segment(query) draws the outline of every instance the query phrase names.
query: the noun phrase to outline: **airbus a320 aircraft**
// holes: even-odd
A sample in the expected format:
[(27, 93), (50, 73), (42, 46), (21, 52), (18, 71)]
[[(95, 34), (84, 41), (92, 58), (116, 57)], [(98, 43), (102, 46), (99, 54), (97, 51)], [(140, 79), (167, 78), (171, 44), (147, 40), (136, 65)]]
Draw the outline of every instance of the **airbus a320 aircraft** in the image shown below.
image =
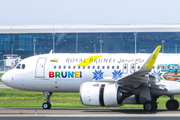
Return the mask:
[[(156, 101), (160, 96), (165, 95), (169, 96), (170, 100), (167, 101), (166, 106), (168, 110), (177, 110), (179, 106), (179, 102), (173, 98), (175, 94), (180, 94), (180, 85), (178, 76), (180, 67), (178, 62), (172, 62), (176, 59), (167, 60), (167, 56), (162, 55), (160, 54), (158, 58), (158, 53), (160, 52), (161, 46), (158, 46), (152, 54), (46, 54), (34, 56), (27, 58), (23, 60), (14, 68), (5, 73), (2, 77), (3, 83), (13, 88), (23, 90), (31, 91), (44, 92), (46, 98), (46, 102), (41, 106), (45, 109), (50, 109), (51, 107), (50, 99), (53, 92), (80, 92), (81, 100), (82, 104), (89, 106), (120, 106), (126, 104), (143, 104), (144, 110), (149, 111), (153, 111), (157, 110), (157, 105)], [(157, 58), (156, 64), (154, 64)]]

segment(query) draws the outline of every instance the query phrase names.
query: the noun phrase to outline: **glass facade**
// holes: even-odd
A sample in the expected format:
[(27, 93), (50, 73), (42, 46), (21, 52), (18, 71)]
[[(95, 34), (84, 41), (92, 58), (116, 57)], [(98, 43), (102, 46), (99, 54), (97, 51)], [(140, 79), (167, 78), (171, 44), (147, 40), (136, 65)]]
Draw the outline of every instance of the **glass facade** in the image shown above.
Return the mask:
[(50, 52), (54, 48), (55, 53), (112, 53), (150, 53), (154, 50), (157, 45), (163, 45), (162, 52), (165, 53), (180, 53), (180, 32), (136, 32), (138, 33), (130, 32), (109, 32), (101, 33), (53, 33), (55, 34), (49, 33), (42, 33), (14, 34), (8, 33), (10, 34), (0, 34), (0, 59), (3, 59), (3, 54), (16, 54), (24, 58), (31, 56), (35, 54), (42, 54)]

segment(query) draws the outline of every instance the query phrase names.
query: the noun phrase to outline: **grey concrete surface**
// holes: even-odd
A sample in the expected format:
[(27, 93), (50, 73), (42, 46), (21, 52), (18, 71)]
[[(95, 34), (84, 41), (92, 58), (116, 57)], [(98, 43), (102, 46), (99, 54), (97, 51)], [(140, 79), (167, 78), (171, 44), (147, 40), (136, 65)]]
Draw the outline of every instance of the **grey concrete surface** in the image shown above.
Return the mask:
[(119, 109), (103, 109), (83, 108), (53, 108), (49, 110), (44, 110), (41, 108), (13, 108), (8, 107), (6, 108), (0, 108), (0, 117), (12, 117), (16, 116), (21, 117), (29, 116), (34, 117), (106, 117), (138, 117), (165, 117), (163, 116), (172, 117), (180, 117), (180, 110), (174, 111), (168, 111), (165, 109), (159, 109), (155, 112), (147, 112), (142, 109), (125, 109), (127, 108)]

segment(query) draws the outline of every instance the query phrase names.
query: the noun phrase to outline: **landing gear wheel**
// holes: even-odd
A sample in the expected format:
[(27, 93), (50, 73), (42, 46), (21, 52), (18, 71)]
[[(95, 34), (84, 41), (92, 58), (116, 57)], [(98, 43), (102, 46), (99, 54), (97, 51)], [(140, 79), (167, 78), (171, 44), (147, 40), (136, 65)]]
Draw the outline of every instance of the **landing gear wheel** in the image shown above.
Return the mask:
[(176, 100), (168, 100), (166, 103), (166, 108), (169, 110), (177, 110), (179, 107), (179, 102)]
[(47, 102), (44, 102), (42, 106), (44, 110), (45, 109), (50, 109), (51, 107), (51, 103)]
[(52, 92), (44, 92), (44, 94), (46, 97), (45, 101), (47, 101), (42, 104), (43, 109), (51, 109), (51, 106), (50, 99), (52, 95)]
[(149, 101), (145, 102), (143, 106), (145, 111), (156, 111), (157, 109), (157, 103), (152, 101)]

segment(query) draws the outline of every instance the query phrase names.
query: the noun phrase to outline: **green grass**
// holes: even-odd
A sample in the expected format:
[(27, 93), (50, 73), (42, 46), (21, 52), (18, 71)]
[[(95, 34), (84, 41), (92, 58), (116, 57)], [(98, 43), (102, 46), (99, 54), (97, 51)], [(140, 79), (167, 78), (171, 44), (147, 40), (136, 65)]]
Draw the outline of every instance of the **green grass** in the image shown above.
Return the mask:
[(5, 73), (0, 73), (0, 77), (3, 77), (1, 76)]
[(0, 83), (2, 81), (1, 78), (4, 73), (0, 73)]
[[(43, 103), (45, 98), (42, 92), (34, 92), (24, 91), (13, 89), (0, 89), (0, 107), (41, 107), (42, 103)], [(79, 93), (53, 93), (51, 100), (52, 107), (63, 107), (82, 108), (97, 108), (97, 107), (90, 107), (82, 105), (80, 101)], [(165, 96), (163, 96), (159, 98), (157, 102), (159, 102), (158, 107), (159, 108), (165, 108), (165, 104), (168, 99), (169, 101), (169, 97)], [(143, 108), (143, 106), (141, 105), (124, 105), (126, 106), (121, 106), (121, 108)], [(178, 95), (174, 97), (178, 100), (180, 99), (180, 95)]]

